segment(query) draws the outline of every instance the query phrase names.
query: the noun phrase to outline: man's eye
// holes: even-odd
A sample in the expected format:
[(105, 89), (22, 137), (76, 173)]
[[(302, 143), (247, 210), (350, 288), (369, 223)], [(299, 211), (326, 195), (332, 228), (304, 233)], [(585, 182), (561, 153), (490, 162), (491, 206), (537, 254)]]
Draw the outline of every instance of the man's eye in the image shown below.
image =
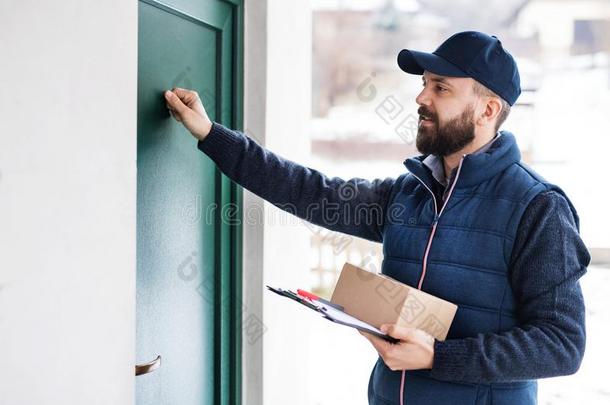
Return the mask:
[(445, 88), (441, 86), (437, 86), (437, 90), (440, 92), (443, 92), (448, 90), (446, 89)]

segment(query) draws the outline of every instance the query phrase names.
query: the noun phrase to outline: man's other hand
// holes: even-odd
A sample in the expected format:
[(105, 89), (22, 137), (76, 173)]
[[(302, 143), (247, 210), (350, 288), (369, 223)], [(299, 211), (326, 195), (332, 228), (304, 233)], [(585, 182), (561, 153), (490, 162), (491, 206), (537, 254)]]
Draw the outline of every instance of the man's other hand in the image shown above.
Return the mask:
[(358, 331), (369, 340), (382, 358), (385, 364), (392, 370), (406, 370), (429, 369), (433, 367), (434, 351), (434, 345), (435, 339), (423, 330), (405, 327), (394, 324), (386, 324), (379, 327), (383, 332), (395, 338), (400, 340), (400, 342), (393, 344), (368, 332)]

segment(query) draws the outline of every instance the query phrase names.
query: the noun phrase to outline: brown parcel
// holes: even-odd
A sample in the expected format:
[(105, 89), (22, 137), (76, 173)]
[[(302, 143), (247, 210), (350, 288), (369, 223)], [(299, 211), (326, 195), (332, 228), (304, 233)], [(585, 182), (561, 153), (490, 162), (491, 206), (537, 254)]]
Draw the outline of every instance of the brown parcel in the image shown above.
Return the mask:
[(457, 310), (457, 306), (449, 302), (402, 283), (387, 276), (370, 272), (348, 263), (345, 263), (336, 286), (332, 295), (331, 302), (343, 306), (346, 313), (353, 316), (378, 328), (384, 323), (394, 323), (404, 326), (422, 329), (439, 340), (445, 340), (450, 326)]

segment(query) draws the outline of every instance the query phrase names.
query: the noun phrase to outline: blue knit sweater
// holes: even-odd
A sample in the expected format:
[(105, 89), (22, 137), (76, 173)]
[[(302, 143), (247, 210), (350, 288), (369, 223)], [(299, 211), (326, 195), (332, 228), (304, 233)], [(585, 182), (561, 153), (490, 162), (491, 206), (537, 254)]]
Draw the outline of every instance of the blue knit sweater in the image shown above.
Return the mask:
[[(435, 343), (435, 354), (431, 376), (440, 380), (481, 383), (542, 378), (570, 374), (578, 371), (585, 349), (585, 309), (579, 279), (585, 273), (591, 257), (579, 235), (578, 226), (566, 199), (556, 191), (546, 191), (535, 197), (525, 211), (520, 223), (511, 257), (510, 282), (518, 307), (520, 327), (498, 334), (487, 334)], [(214, 122), (210, 134), (196, 146), (215, 162), (221, 171), (235, 182), (273, 204), (312, 223), (336, 231), (383, 243), (383, 210), (372, 210), (370, 220), (358, 222), (330, 221), (323, 211), (309, 209), (323, 201), (337, 207), (339, 212), (354, 211), (364, 204), (374, 204), (383, 208), (387, 206), (395, 179), (387, 178), (370, 181), (358, 178), (346, 180), (335, 177), (328, 177), (317, 171), (283, 158), (262, 147), (243, 133)], [(345, 198), (345, 189), (357, 190), (357, 198)], [(435, 192), (441, 200), (444, 189), (441, 184)]]

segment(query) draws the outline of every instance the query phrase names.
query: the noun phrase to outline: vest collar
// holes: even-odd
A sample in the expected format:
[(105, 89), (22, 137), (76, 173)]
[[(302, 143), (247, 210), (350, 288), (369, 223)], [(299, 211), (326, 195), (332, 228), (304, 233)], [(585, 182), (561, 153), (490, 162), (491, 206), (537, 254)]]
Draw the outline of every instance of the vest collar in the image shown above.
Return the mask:
[[(481, 153), (465, 155), (459, 180), (455, 188), (471, 187), (483, 182), (495, 176), (511, 165), (520, 161), (521, 157), (514, 135), (508, 131), (501, 131), (501, 136), (493, 142), (487, 150)], [(405, 160), (404, 164), (408, 170), (416, 176), (430, 188), (432, 188), (433, 178), (429, 169), (424, 165), (423, 161), (428, 155), (419, 155)]]

